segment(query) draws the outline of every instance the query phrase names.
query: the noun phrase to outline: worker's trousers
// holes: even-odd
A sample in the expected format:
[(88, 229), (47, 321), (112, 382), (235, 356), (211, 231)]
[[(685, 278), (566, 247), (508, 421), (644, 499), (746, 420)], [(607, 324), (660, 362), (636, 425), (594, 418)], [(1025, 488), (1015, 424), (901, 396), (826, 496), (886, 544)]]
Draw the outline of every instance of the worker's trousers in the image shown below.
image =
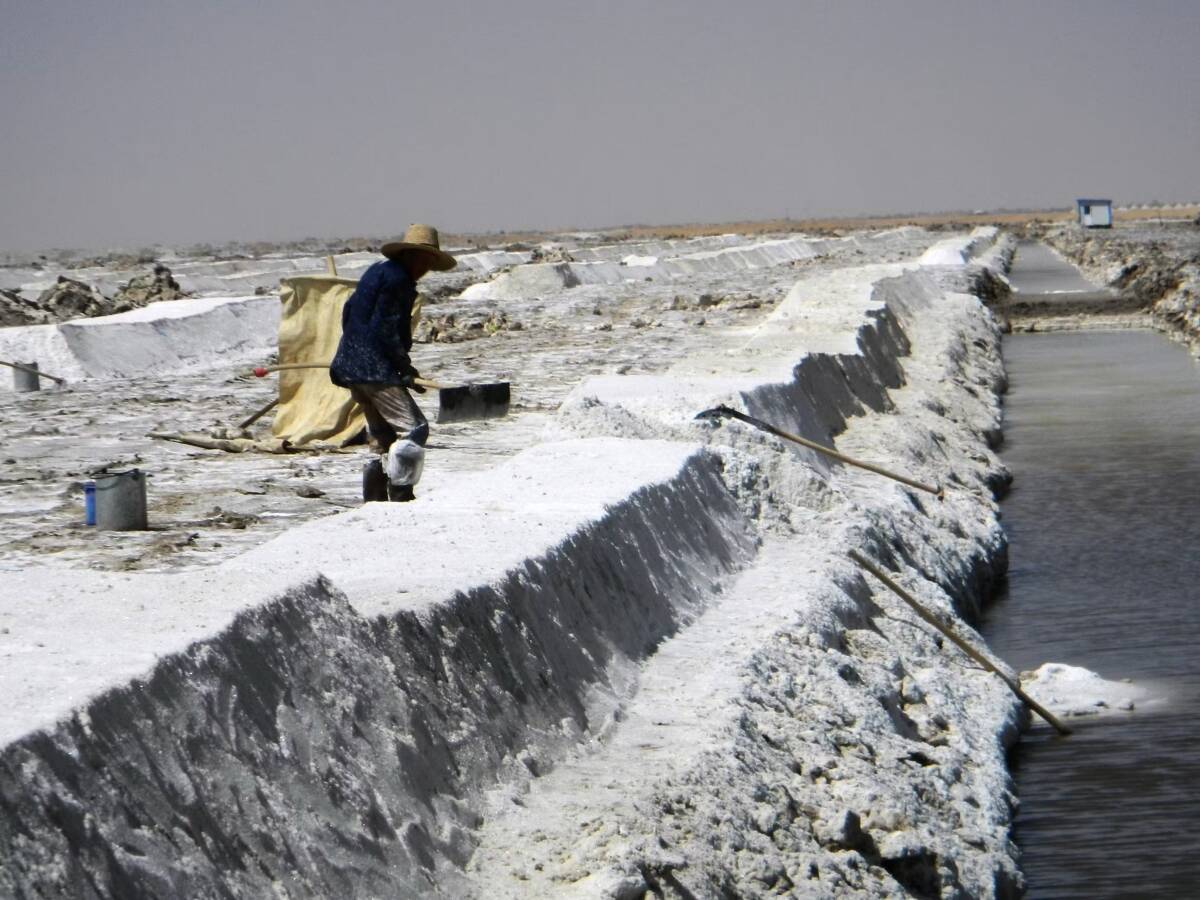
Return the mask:
[(362, 408), (367, 422), (369, 439), (372, 449), (385, 454), (397, 438), (407, 438), (422, 447), (426, 444), (429, 432), (427, 420), (406, 388), (398, 385), (365, 384), (350, 385), (350, 391), (353, 398)]

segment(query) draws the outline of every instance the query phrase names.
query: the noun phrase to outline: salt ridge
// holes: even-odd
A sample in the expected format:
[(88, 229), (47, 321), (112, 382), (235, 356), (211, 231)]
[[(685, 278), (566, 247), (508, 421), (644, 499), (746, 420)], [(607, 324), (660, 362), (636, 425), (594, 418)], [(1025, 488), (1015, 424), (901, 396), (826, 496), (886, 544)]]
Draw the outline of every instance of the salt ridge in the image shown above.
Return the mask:
[[(621, 820), (645, 834), (611, 831), (581, 844), (565, 829), (543, 844), (571, 859), (542, 870), (554, 889), (611, 897), (674, 879), (704, 894), (730, 879), (750, 891), (809, 881), (813, 890), (874, 896), (937, 885), (988, 897), (1020, 885), (1007, 829), (1012, 814), (1002, 747), (1014, 738), (1018, 711), (998, 681), (956, 669), (930, 636), (894, 620), (896, 606), (841, 558), (843, 546), (862, 546), (899, 569), (917, 593), (948, 616), (977, 606), (1002, 559), (1003, 543), (988, 485), (1000, 468), (985, 441), (998, 419), (998, 333), (958, 265), (874, 269), (796, 288), (772, 323), (728, 359), (683, 365), (665, 381), (584, 385), (555, 427), (580, 438), (530, 449), (497, 471), (400, 507), (381, 505), (310, 523), (214, 570), (171, 576), (19, 572), (13, 583), (43, 639), (0, 661), (0, 681), (26, 698), (5, 721), (0, 783), (8, 814), (0, 825), (0, 891), (73, 891), (90, 882), (160, 894), (285, 890), (293, 896), (472, 889), (473, 881), (518, 895), (540, 895), (541, 884), (506, 866), (504, 820), (494, 802), (521, 794), (596, 741), (627, 741), (621, 724), (656, 688), (673, 641), (703, 634), (710, 611), (734, 654), (717, 674), (713, 741), (665, 772), (645, 766), (649, 802)], [(712, 398), (724, 398), (830, 441), (861, 442), (878, 458), (959, 489), (938, 507), (895, 486), (841, 471), (757, 433), (690, 420)], [(742, 620), (722, 597), (780, 602)], [(808, 564), (793, 602), (773, 571)], [(81, 621), (80, 596), (103, 596), (106, 608)], [(646, 812), (675, 817), (660, 831)], [(921, 790), (928, 804), (903, 801), (904, 792)], [(70, 639), (81, 627), (96, 636), (90, 644)]]

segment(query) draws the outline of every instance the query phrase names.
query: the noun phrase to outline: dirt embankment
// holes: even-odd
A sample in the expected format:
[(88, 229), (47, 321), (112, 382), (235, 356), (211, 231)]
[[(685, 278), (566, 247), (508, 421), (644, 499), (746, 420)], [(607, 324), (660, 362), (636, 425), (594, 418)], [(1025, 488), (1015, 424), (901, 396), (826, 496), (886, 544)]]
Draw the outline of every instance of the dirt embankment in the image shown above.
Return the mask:
[(53, 284), (43, 290), (34, 298), (21, 291), (0, 289), (0, 327), (51, 324), (76, 319), (116, 314), (163, 300), (173, 300), (186, 296), (165, 265), (155, 264), (150, 272), (132, 277), (129, 281), (122, 284), (112, 296), (107, 296), (92, 284), (60, 274)]
[(1086, 231), (1071, 225), (1032, 228), (1031, 235), (1045, 241), (1081, 267), (1090, 277), (1120, 291), (1150, 312), (1155, 322), (1168, 331), (1178, 334), (1194, 344), (1200, 342), (1200, 220), (1189, 222), (1159, 222), (1124, 225), (1110, 231)]

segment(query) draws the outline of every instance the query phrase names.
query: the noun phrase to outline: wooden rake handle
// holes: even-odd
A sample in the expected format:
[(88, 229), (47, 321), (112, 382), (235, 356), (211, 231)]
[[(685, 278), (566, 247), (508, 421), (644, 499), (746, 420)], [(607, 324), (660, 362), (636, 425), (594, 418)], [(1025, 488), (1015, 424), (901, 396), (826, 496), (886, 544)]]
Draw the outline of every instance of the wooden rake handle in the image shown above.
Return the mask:
[(277, 397), (237, 424), (239, 429), (244, 429), (248, 428), (253, 424), (277, 406), (279, 401)]
[(698, 413), (696, 419), (718, 419), (724, 417), (733, 418), (749, 424), (758, 429), (793, 442), (843, 463), (881, 475), (913, 488), (927, 492), (937, 496), (939, 500), (944, 499), (944, 488), (928, 485), (879, 466), (847, 456), (818, 443), (778, 428), (764, 421), (740, 412), (724, 405)]
[[(329, 369), (329, 364), (305, 362), (301, 363), (280, 364), (262, 367), (256, 367), (250, 372), (257, 377), (264, 377), (269, 374), (280, 371), (308, 369)], [(412, 378), (413, 383), (425, 388), (440, 390), (447, 386), (422, 378)]]
[(61, 384), (67, 384), (66, 379), (48, 373), (41, 370), (13, 362), (0, 360), (0, 364), (18, 370), (44, 377)]
[(852, 560), (883, 583), (925, 621), (934, 627), (974, 661), (999, 677), (1014, 694), (1062, 735), (1069, 735), (1073, 732), (1053, 715), (1024, 692), (1018, 683), (1005, 674), (990, 660), (952, 631), (874, 563), (852, 549), (848, 554)]

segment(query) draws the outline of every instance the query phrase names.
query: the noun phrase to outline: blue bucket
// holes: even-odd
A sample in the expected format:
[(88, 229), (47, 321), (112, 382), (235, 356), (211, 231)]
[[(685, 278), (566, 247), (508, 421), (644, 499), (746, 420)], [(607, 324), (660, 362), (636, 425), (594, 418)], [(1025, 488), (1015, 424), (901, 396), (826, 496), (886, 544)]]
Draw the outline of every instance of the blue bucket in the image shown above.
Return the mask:
[(85, 524), (88, 526), (96, 526), (96, 485), (95, 481), (86, 481), (84, 485), (85, 517)]

